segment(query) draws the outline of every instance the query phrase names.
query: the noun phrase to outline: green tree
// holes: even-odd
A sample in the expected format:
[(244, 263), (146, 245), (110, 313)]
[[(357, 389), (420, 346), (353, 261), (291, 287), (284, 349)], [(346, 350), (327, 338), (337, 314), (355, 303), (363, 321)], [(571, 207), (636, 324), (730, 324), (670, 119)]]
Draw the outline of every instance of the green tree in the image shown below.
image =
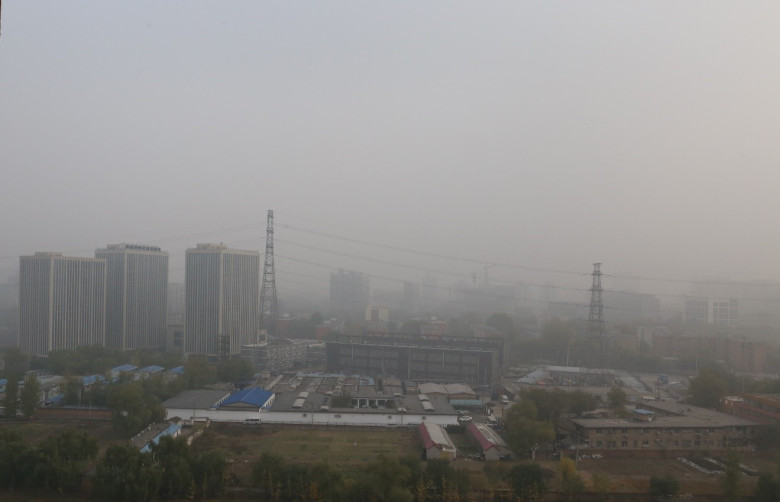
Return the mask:
[(25, 373), (29, 368), (29, 356), (21, 351), (18, 347), (10, 347), (5, 350), (3, 358), (4, 360), (4, 375), (20, 375)]
[(134, 446), (127, 444), (115, 444), (108, 447), (105, 454), (97, 466), (95, 478), (95, 493), (101, 500), (127, 502), (143, 502), (154, 500), (157, 496), (161, 478), (161, 472), (154, 464), (151, 454), (141, 452)]
[(227, 463), (223, 455), (216, 449), (196, 454), (192, 461), (192, 475), (195, 480), (196, 493), (200, 496), (206, 498), (211, 498), (222, 494), (225, 488), (225, 479)]
[(562, 457), (558, 466), (558, 470), (561, 480), (561, 489), (571, 500), (576, 494), (584, 492), (585, 485), (577, 471), (576, 466), (573, 460), (567, 457)]
[(544, 474), (540, 465), (535, 463), (523, 464), (515, 466), (509, 474), (509, 478), (514, 495), (522, 502), (532, 502), (540, 500), (547, 488)]
[(591, 474), (591, 485), (592, 491), (598, 494), (598, 499), (602, 501), (606, 500), (606, 494), (610, 491), (611, 486), (609, 478), (606, 474), (595, 472)]
[(342, 472), (326, 462), (320, 462), (309, 467), (309, 477), (310, 493), (319, 495), (317, 499), (323, 502), (340, 502), (344, 499), (345, 484), (345, 480)]
[(144, 393), (143, 388), (138, 382), (115, 386), (111, 391), (108, 400), (108, 406), (112, 411), (112, 418), (115, 428), (129, 435), (133, 435), (152, 422), (161, 420), (165, 418), (165, 411), (155, 397)]
[(32, 373), (25, 376), (24, 383), (20, 398), (21, 411), (26, 418), (32, 417), (35, 413), (38, 407), (40, 400), (41, 387), (36, 375)]
[(204, 357), (190, 356), (187, 360), (184, 366), (184, 378), (187, 389), (200, 389), (215, 381), (215, 374)]
[(38, 483), (48, 489), (59, 492), (78, 492), (81, 487), (81, 481), (83, 473), (91, 462), (96, 458), (98, 451), (97, 440), (89, 434), (71, 429), (65, 429), (46, 438), (39, 444), (38, 449), (40, 453), (35, 470)]
[(627, 402), (627, 396), (624, 390), (619, 387), (614, 387), (607, 393), (607, 397), (610, 405), (613, 409), (622, 408)]
[(81, 405), (81, 392), (82, 390), (80, 380), (76, 377), (67, 377), (64, 388), (64, 403), (67, 405)]
[(740, 459), (738, 455), (735, 451), (729, 451), (726, 456), (724, 464), (725, 466), (724, 474), (721, 480), (721, 485), (725, 499), (730, 502), (736, 501), (739, 498), (741, 490), (741, 484), (742, 470), (740, 466)]
[(695, 405), (710, 408), (717, 408), (722, 397), (726, 395), (728, 381), (723, 372), (710, 367), (705, 367), (700, 369), (698, 375), (691, 380), (689, 389), (690, 395), (689, 401)]
[(5, 397), (3, 402), (6, 416), (13, 418), (17, 416), (17, 411), (19, 406), (18, 385), (19, 376), (15, 374), (8, 374), (7, 379), (5, 393)]
[(538, 420), (536, 406), (532, 400), (523, 399), (520, 403), (515, 403), (504, 416), (505, 438), (511, 449), (525, 458), (533, 447), (552, 441), (555, 437), (555, 431), (550, 421)]
[(754, 500), (758, 502), (775, 502), (780, 500), (780, 480), (776, 479), (775, 478), (772, 473), (762, 473), (759, 478), (754, 496)]
[(649, 484), (649, 489), (648, 493), (653, 497), (662, 498), (667, 498), (675, 495), (679, 492), (680, 484), (678, 479), (672, 475), (664, 475), (662, 476), (651, 476)]
[(223, 382), (234, 382), (251, 379), (254, 373), (254, 370), (251, 363), (247, 360), (239, 357), (224, 359), (219, 362), (217, 368), (217, 378)]
[(320, 312), (316, 311), (315, 311), (310, 317), (309, 319), (312, 325), (316, 326), (322, 323), (324, 319), (322, 314)]
[(281, 489), (282, 478), (284, 469), (284, 460), (280, 455), (263, 452), (255, 462), (252, 467), (252, 481), (257, 485), (264, 489), (272, 500), (276, 500), (278, 493)]
[(169, 436), (164, 436), (155, 444), (151, 448), (152, 456), (155, 462), (160, 468), (161, 473), (159, 495), (162, 499), (185, 499), (195, 486), (191, 470), (189, 448), (183, 438), (173, 438)]
[(31, 462), (34, 456), (32, 448), (24, 439), (18, 431), (7, 427), (0, 428), (0, 486), (11, 491), (18, 487), (25, 487), (30, 474), (34, 471), (34, 467)]

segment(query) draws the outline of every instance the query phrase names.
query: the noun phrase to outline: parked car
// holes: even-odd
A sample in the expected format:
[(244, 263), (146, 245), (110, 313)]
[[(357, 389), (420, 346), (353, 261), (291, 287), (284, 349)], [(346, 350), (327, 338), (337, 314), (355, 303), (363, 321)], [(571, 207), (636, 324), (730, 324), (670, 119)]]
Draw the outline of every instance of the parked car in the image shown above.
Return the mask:
[(458, 417), (459, 422), (463, 423), (467, 423), (472, 421), (473, 420), (471, 416), (463, 415), (462, 415)]

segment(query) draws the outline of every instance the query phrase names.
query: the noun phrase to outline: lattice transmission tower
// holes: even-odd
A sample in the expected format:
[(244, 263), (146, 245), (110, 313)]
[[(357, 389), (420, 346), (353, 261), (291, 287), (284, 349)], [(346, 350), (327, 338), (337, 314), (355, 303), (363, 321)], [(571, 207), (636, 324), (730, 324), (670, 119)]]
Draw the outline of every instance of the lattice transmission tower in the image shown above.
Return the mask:
[(592, 284), (590, 291), (590, 298), (588, 322), (586, 332), (586, 337), (598, 337), (600, 343), (601, 357), (601, 365), (604, 366), (605, 360), (605, 348), (604, 344), (605, 324), (603, 308), (603, 299), (602, 274), (600, 269), (601, 263), (593, 263)]
[(268, 210), (267, 219), (266, 246), (261, 290), (260, 301), (260, 324), (261, 328), (265, 328), (269, 334), (276, 334), (278, 322), (278, 307), (275, 276), (273, 235), (273, 210)]

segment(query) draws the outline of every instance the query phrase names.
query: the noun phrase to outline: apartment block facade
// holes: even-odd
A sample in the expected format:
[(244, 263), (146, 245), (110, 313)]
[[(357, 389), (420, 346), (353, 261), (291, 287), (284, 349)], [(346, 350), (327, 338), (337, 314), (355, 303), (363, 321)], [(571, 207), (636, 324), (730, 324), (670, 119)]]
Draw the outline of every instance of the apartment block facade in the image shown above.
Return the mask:
[(166, 335), (166, 327), (168, 264), (168, 253), (163, 251), (158, 247), (133, 244), (113, 244), (95, 252), (96, 258), (106, 260), (106, 347), (120, 349), (160, 349), (165, 347)]
[(80, 346), (105, 345), (106, 260), (64, 256), (60, 253), (38, 252), (34, 256), (20, 256), (20, 289), (19, 346), (22, 351), (34, 355), (44, 356), (53, 350), (74, 349)]
[(231, 249), (222, 244), (198, 244), (196, 248), (186, 250), (185, 268), (186, 284), (185, 304), (185, 353), (215, 357), (221, 354), (239, 354), (242, 346), (257, 342), (259, 324), (260, 254), (254, 251)]

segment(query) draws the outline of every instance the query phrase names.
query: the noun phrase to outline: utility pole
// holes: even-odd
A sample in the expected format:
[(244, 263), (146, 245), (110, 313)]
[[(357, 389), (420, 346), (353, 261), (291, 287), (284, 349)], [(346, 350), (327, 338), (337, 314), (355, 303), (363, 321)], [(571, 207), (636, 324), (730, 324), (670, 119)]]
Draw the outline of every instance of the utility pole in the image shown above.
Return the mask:
[(273, 234), (273, 210), (268, 210), (267, 219), (266, 245), (260, 302), (260, 328), (266, 328), (268, 333), (272, 334), (276, 334), (278, 323), (278, 307), (275, 277)]

